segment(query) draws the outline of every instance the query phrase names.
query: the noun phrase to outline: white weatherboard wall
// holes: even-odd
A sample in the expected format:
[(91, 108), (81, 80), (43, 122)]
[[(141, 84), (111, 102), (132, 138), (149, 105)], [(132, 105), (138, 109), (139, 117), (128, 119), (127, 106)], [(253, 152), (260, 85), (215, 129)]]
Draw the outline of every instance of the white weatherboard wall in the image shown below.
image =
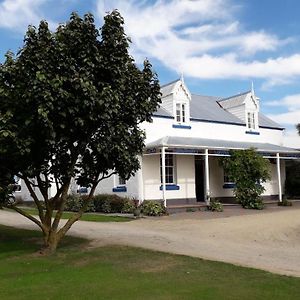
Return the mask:
[(146, 130), (146, 143), (149, 143), (159, 139), (165, 136), (171, 136), (188, 137), (212, 139), (259, 143), (268, 143), (282, 145), (283, 132), (279, 130), (260, 128), (257, 131), (261, 134), (259, 135), (246, 134), (247, 129), (246, 126), (240, 126), (228, 124), (222, 124), (206, 122), (191, 121), (189, 124), (192, 129), (173, 128), (172, 125), (176, 124), (175, 120), (166, 118), (154, 117), (153, 119), (153, 123), (148, 123), (144, 122), (141, 126), (142, 129)]
[(124, 197), (128, 197), (143, 200), (141, 179), (142, 174), (141, 170), (142, 169), (138, 170), (134, 176), (133, 176), (128, 180), (127, 180), (125, 185), (127, 190), (126, 192), (113, 192), (113, 188), (118, 186), (118, 175), (114, 175), (109, 178), (104, 180), (100, 182), (96, 189), (95, 194), (115, 194)]
[[(195, 173), (194, 156), (175, 155), (175, 159), (177, 167), (176, 174), (177, 179), (176, 183), (179, 187), (179, 190), (167, 190), (166, 195), (167, 199), (188, 199), (196, 197), (195, 192)], [(162, 199), (162, 192), (160, 189), (161, 184), (160, 179), (160, 155), (147, 155), (143, 157), (143, 168), (144, 190), (144, 196), (146, 200), (157, 200)]]

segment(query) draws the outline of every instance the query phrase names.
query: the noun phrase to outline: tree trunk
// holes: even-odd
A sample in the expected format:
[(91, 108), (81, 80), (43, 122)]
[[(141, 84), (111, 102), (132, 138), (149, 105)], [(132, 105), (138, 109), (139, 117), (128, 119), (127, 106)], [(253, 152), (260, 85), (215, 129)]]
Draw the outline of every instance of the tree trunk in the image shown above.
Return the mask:
[(55, 253), (56, 250), (59, 242), (61, 240), (61, 236), (56, 231), (52, 231), (51, 228), (48, 233), (44, 234), (44, 244), (41, 250), (40, 251), (41, 254), (46, 255), (50, 255), (54, 253)]

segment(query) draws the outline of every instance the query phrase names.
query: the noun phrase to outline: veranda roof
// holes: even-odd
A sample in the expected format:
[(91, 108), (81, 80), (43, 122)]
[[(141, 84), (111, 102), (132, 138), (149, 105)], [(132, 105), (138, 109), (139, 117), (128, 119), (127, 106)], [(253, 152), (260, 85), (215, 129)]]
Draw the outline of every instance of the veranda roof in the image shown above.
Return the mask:
[(198, 138), (186, 137), (170, 136), (166, 136), (155, 141), (151, 142), (146, 145), (146, 149), (149, 149), (163, 147), (187, 149), (200, 149), (223, 150), (244, 149), (255, 148), (259, 152), (277, 153), (284, 154), (288, 154), (292, 156), (300, 156), (300, 151), (296, 149), (286, 147), (268, 143), (262, 143), (242, 142), (223, 140)]

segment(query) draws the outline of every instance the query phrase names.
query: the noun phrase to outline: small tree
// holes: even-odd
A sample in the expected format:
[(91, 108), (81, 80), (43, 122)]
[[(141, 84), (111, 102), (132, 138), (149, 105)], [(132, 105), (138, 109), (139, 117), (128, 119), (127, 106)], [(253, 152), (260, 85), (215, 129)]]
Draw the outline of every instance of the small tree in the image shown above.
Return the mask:
[(261, 183), (263, 183), (270, 179), (270, 164), (268, 160), (264, 158), (255, 151), (255, 149), (248, 149), (246, 150), (234, 150), (230, 151), (230, 157), (221, 158), (220, 162), (224, 169), (229, 175), (234, 183), (235, 182), (234, 194), (240, 204), (245, 208), (262, 209), (264, 205), (260, 196), (265, 190)]
[[(104, 17), (104, 24), (100, 31), (95, 28), (93, 15), (87, 13), (82, 20), (75, 12), (71, 16), (70, 21), (59, 26), (54, 33), (50, 32), (47, 23), (43, 20), (37, 29), (31, 26), (26, 33), (24, 45), (16, 56), (11, 53), (7, 54), (5, 63), (0, 66), (0, 201), (2, 205), (15, 210), (35, 223), (41, 228), (44, 238), (44, 252), (53, 252), (70, 227), (82, 216), (100, 181), (116, 173), (126, 180), (139, 169), (139, 161), (137, 155), (141, 153), (144, 146), (144, 133), (139, 126), (142, 122), (151, 120), (160, 100), (160, 88), (156, 75), (152, 72), (150, 63), (146, 60), (142, 70), (138, 69), (128, 52), (129, 40), (124, 32), (123, 19), (117, 10)], [(8, 186), (14, 182), (14, 174), (23, 179), (38, 209), (39, 218), (34, 217), (10, 202)], [(79, 212), (73, 215), (63, 226), (59, 226), (70, 185), (72, 179), (78, 184), (90, 187), (90, 192)], [(56, 194), (51, 199), (48, 192), (50, 186), (56, 186)], [(41, 204), (36, 190), (40, 192), (45, 208)]]

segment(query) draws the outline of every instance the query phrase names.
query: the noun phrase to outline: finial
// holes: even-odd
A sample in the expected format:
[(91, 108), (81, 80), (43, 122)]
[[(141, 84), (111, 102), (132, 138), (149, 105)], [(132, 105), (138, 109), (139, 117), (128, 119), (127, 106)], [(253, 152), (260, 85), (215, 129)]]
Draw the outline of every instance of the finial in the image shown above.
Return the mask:
[(183, 72), (181, 72), (180, 80), (183, 82), (184, 82), (184, 79)]
[(255, 94), (254, 89), (254, 84), (252, 80), (251, 83), (251, 93), (254, 95)]

